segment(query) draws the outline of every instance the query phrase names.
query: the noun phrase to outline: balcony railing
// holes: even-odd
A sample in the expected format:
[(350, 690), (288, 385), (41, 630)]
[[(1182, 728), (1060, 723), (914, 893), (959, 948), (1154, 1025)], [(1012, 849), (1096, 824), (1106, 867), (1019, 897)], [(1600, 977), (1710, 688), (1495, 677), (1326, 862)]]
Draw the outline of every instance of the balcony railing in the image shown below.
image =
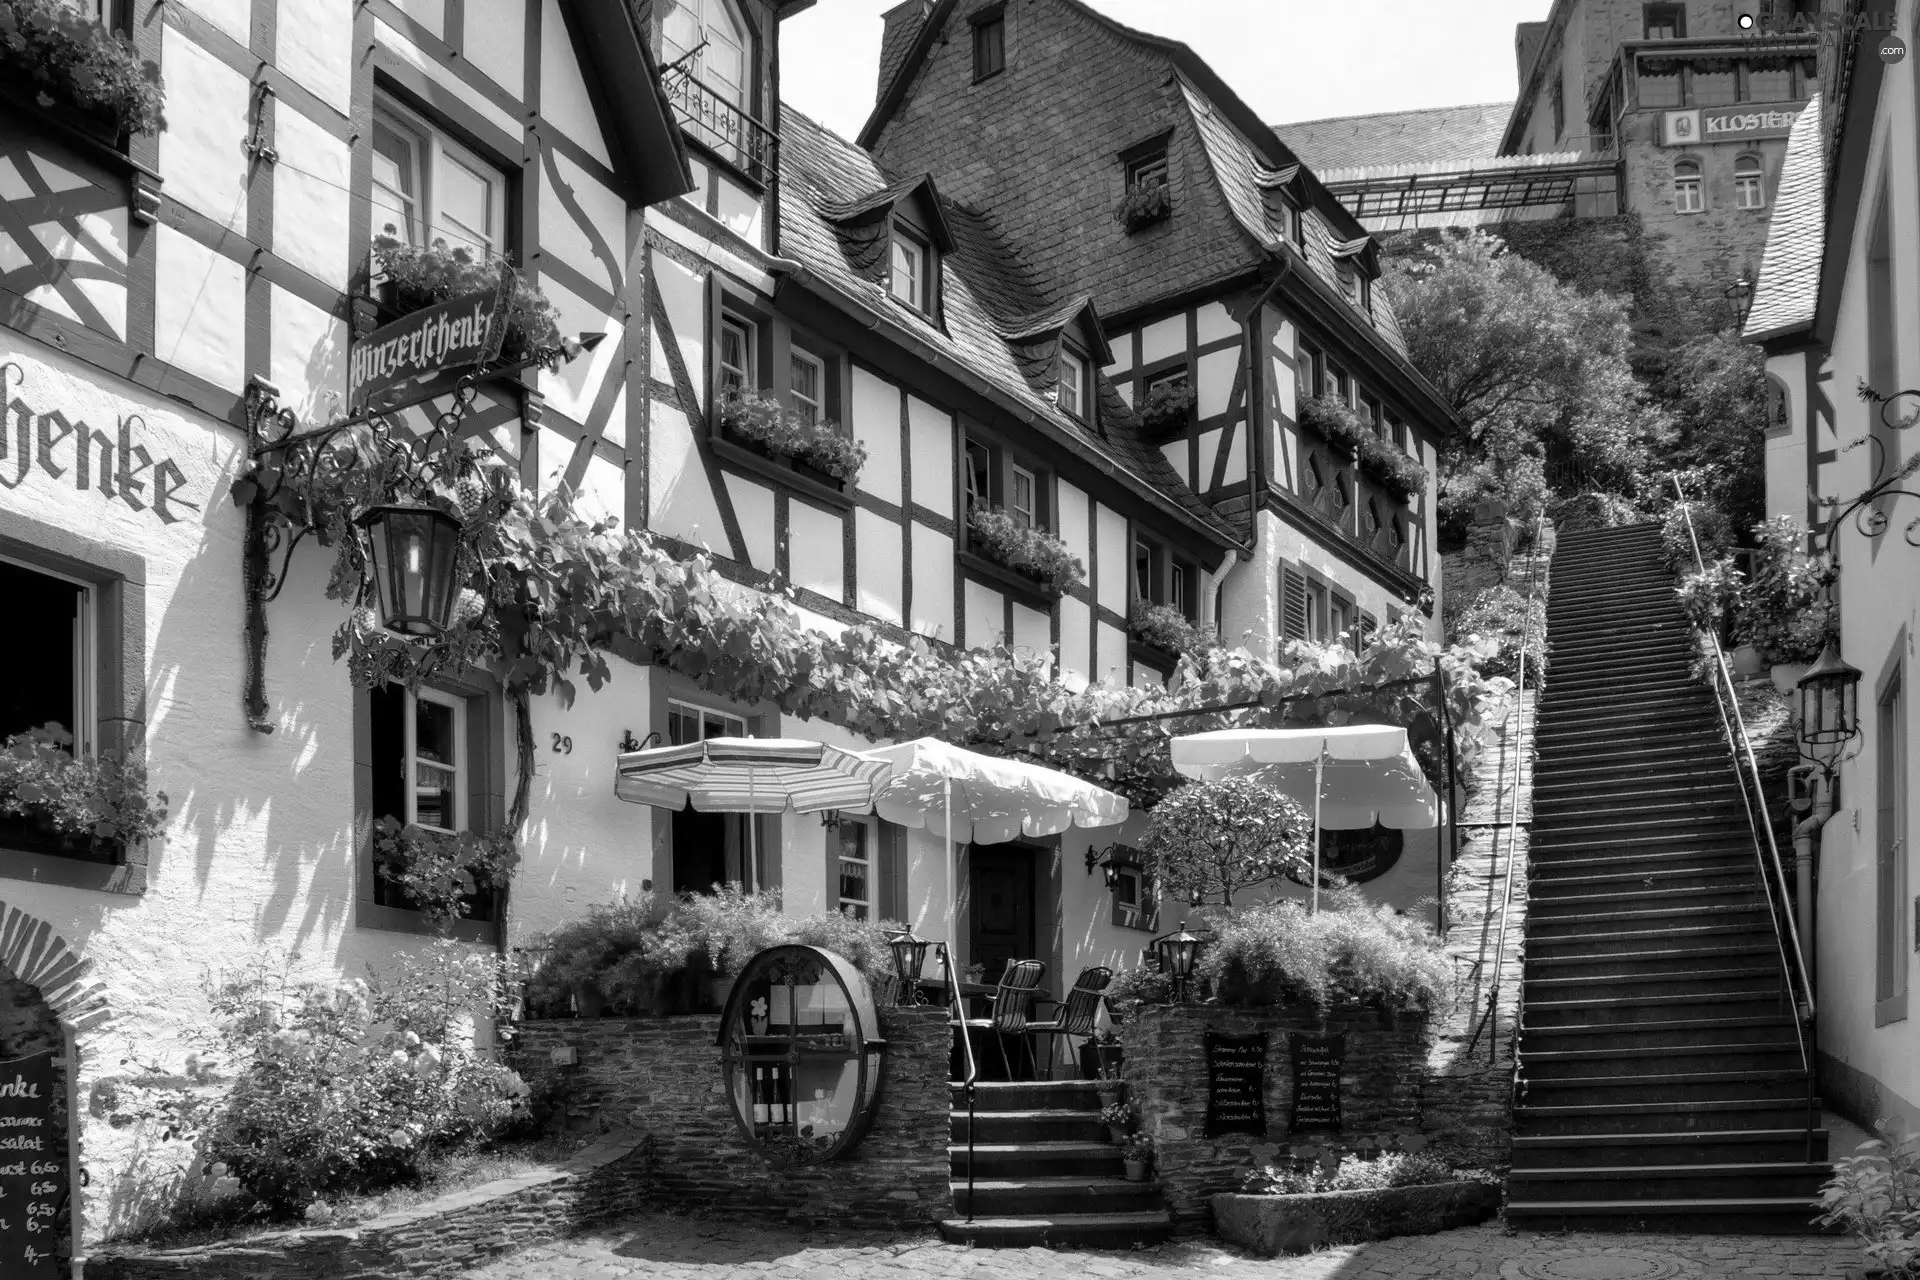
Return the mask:
[(696, 78), (685, 66), (673, 65), (662, 72), (662, 84), (684, 130), (691, 138), (757, 183), (765, 186), (773, 172), (776, 156), (777, 138), (775, 133), (732, 101), (726, 93)]

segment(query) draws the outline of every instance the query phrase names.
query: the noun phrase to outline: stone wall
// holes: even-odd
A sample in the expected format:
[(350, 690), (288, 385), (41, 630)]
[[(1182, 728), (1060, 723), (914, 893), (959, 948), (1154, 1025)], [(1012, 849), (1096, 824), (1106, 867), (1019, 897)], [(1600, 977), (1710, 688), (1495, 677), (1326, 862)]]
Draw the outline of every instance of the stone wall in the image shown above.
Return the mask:
[(454, 1275), (488, 1260), (636, 1210), (641, 1203), (647, 1164), (639, 1137), (628, 1135), (591, 1146), (568, 1160), (379, 1217), (352, 1228), (287, 1231), (197, 1247), (159, 1250), (107, 1249), (84, 1260), (85, 1280), (356, 1280), (403, 1276), (418, 1280)]
[[(945, 1008), (881, 1010), (881, 1033), (888, 1043), (873, 1122), (861, 1142), (841, 1158), (822, 1164), (778, 1169), (742, 1134), (723, 1086), (717, 1015), (660, 1018), (532, 1021), (522, 1024), (511, 1057), (536, 1090), (556, 1084), (571, 1127), (633, 1129), (646, 1137), (650, 1153), (649, 1190), (655, 1201), (750, 1210), (762, 1218), (773, 1212), (798, 1221), (868, 1225), (926, 1224), (949, 1214), (949, 1030)], [(555, 1068), (551, 1052), (564, 1046), (577, 1052), (578, 1066)]]
[[(1212, 1221), (1207, 1196), (1238, 1190), (1242, 1175), (1257, 1165), (1286, 1159), (1293, 1149), (1309, 1146), (1325, 1151), (1391, 1145), (1419, 1135), (1426, 1016), (1356, 1009), (1322, 1014), (1310, 1007), (1294, 1006), (1263, 1009), (1191, 1006), (1141, 1006), (1119, 1030), (1124, 1048), (1123, 1073), (1141, 1130), (1153, 1136), (1156, 1146), (1155, 1173), (1180, 1233), (1206, 1230)], [(1208, 1078), (1202, 1036), (1208, 1030), (1230, 1035), (1269, 1034), (1265, 1079), (1266, 1135), (1234, 1134), (1212, 1139), (1204, 1137)], [(1289, 1032), (1344, 1033), (1348, 1039), (1341, 1077), (1342, 1129), (1340, 1134), (1289, 1136), (1293, 1086), (1288, 1039)]]

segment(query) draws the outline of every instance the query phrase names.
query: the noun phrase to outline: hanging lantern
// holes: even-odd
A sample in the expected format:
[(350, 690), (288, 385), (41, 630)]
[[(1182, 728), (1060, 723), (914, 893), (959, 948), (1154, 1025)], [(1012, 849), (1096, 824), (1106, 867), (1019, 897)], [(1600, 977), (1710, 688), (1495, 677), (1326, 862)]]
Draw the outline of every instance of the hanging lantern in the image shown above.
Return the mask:
[(914, 935), (910, 929), (889, 936), (889, 944), (901, 985), (899, 1000), (900, 1004), (913, 1004), (918, 1002), (918, 987), (927, 951), (930, 945), (929, 941)]
[(1799, 736), (1809, 756), (1830, 769), (1844, 744), (1858, 735), (1857, 688), (1863, 674), (1841, 658), (1834, 643), (1829, 639), (1814, 665), (1805, 672), (1797, 682), (1800, 714)]
[(455, 576), (462, 522), (442, 509), (418, 504), (389, 504), (368, 509), (355, 522), (367, 532), (379, 616), (384, 627), (409, 636), (433, 637), (446, 628), (458, 588)]

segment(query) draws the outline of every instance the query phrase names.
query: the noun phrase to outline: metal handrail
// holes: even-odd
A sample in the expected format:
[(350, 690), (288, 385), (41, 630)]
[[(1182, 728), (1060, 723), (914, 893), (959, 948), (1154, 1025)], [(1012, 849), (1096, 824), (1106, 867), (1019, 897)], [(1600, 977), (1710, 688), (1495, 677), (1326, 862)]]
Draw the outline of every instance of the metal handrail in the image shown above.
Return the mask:
[[(1514, 861), (1516, 857), (1520, 780), (1524, 759), (1526, 736), (1527, 659), (1532, 638), (1534, 609), (1539, 597), (1539, 565), (1543, 520), (1536, 516), (1533, 541), (1528, 555), (1529, 587), (1518, 662), (1514, 707), (1516, 722), (1513, 754), (1514, 784), (1508, 795), (1507, 853), (1500, 924), (1486, 1011), (1468, 1043), (1466, 1053), (1470, 1054), (1482, 1029), (1486, 1029), (1495, 1017), (1504, 967), (1505, 947), (1512, 898)], [(1499, 803), (1497, 790), (1493, 853), (1497, 863), (1499, 852), (1498, 807)], [(1497, 1031), (1489, 1036), (1490, 1063), (1498, 1062)], [(1507, 765), (1503, 762), (1495, 784), (1504, 788)]]
[[(1767, 850), (1779, 889), (1778, 907), (1763, 863), (1761, 878), (1775, 922), (1776, 938), (1780, 945), (1782, 964), (1791, 987), (1793, 976), (1798, 975), (1802, 1002), (1796, 1022), (1804, 1068), (1811, 1070), (1800, 1022), (1815, 1017), (1815, 997), (1794, 913), (1787, 904), (1791, 901), (1782, 861), (1771, 822), (1765, 820), (1764, 791), (1756, 758), (1737, 700), (1731, 672), (1717, 635), (1710, 629), (1703, 630), (1714, 655), (1715, 690), (1748, 817), (1754, 832), (1756, 859), (1760, 854), (1760, 834), (1764, 832)], [(1678, 476), (1671, 475), (1672, 482), (1688, 532), (1697, 567), (1704, 572), (1705, 565), (1688, 504)], [(1790, 942), (1792, 954), (1791, 964), (1785, 952)], [(1751, 799), (1746, 791), (1749, 778), (1753, 789)], [(1748, 771), (1742, 775), (1740, 768), (1743, 757)], [(1755, 815), (1754, 802), (1760, 800), (1760, 813)]]
[(947, 989), (950, 1020), (959, 1030), (966, 1067), (963, 1091), (967, 1106), (967, 1150), (966, 1159), (967, 1203), (966, 1222), (972, 1223), (974, 1215), (974, 1171), (975, 1107), (977, 1083), (977, 1066), (954, 975), (950, 950), (946, 943), (940, 943), (939, 948)]

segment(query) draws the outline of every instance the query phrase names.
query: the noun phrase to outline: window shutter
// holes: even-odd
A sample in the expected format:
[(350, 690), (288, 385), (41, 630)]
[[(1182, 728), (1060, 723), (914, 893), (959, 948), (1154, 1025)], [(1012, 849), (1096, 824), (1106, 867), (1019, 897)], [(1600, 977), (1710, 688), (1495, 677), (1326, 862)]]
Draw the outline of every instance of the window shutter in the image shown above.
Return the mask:
[(876, 918), (906, 923), (908, 916), (907, 868), (904, 828), (882, 820), (876, 823), (879, 831), (875, 860), (876, 886), (874, 896), (874, 914)]
[(1305, 583), (1300, 573), (1283, 562), (1281, 568), (1281, 588), (1282, 638), (1286, 640), (1308, 640), (1308, 606)]
[(1370, 645), (1378, 628), (1378, 622), (1372, 614), (1363, 610), (1359, 615), (1359, 628), (1360, 642), (1362, 646)]
[(369, 693), (370, 733), (371, 814), (374, 818), (391, 817), (404, 821), (406, 817), (405, 732), (407, 705), (405, 691), (398, 685), (386, 684)]

